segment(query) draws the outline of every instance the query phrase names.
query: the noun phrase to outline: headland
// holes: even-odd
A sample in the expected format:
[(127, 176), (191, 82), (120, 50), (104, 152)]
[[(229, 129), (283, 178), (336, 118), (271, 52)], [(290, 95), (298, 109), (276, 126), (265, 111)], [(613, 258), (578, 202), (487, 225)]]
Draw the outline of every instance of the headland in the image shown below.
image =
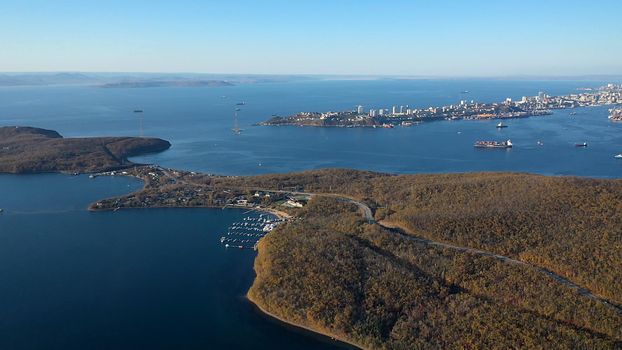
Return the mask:
[[(135, 176), (144, 180), (145, 188), (135, 193), (92, 203), (90, 210), (166, 207), (235, 207), (253, 210), (279, 210), (292, 218), (259, 240), (255, 269), (257, 276), (247, 295), (261, 310), (283, 321), (366, 348), (449, 348), (470, 347), (577, 348), (619, 348), (622, 344), (622, 297), (617, 281), (621, 280), (620, 242), (622, 181), (567, 177), (552, 177), (514, 173), (485, 173), (417, 175), (399, 175), (344, 169), (328, 169), (295, 173), (252, 176), (221, 176), (165, 168), (154, 165), (133, 165), (121, 162), (121, 170), (92, 171), (92, 176)], [(55, 156), (44, 167), (35, 162), (21, 163), (20, 172), (70, 171), (105, 168), (66, 160), (74, 158)], [(27, 154), (33, 147), (43, 153), (50, 139), (60, 139), (54, 131), (28, 130), (17, 133), (38, 139), (12, 151), (13, 160)], [(102, 154), (102, 138), (80, 139), (86, 156)], [(127, 141), (117, 140), (122, 146), (115, 154), (128, 156), (140, 148), (127, 147)], [(52, 143), (52, 155), (64, 148)], [(14, 140), (15, 132), (2, 131), (9, 139)], [(3, 136), (0, 143), (8, 144)]]
[(169, 142), (158, 138), (126, 137), (65, 138), (55, 131), (31, 127), (9, 126), (0, 128), (0, 173), (40, 173), (44, 172), (87, 173), (105, 171), (130, 167), (134, 165), (127, 158), (138, 155), (163, 151), (171, 147)]
[(550, 115), (552, 110), (561, 109), (570, 109), (593, 106), (622, 104), (622, 85), (609, 84), (598, 89), (582, 89), (577, 93), (561, 96), (550, 96), (543, 92), (533, 97), (524, 96), (521, 100), (515, 101), (509, 98), (502, 102), (480, 103), (467, 98), (467, 91), (463, 92), (465, 97), (457, 104), (437, 107), (419, 108), (412, 108), (407, 105), (394, 106), (390, 109), (382, 108), (366, 110), (361, 104), (352, 110), (342, 111), (312, 112), (302, 112), (285, 117), (275, 116), (268, 120), (258, 124), (265, 126), (303, 126), (326, 127), (378, 127), (391, 128), (395, 126), (412, 126), (422, 122), (442, 120), (479, 120), (524, 118)]

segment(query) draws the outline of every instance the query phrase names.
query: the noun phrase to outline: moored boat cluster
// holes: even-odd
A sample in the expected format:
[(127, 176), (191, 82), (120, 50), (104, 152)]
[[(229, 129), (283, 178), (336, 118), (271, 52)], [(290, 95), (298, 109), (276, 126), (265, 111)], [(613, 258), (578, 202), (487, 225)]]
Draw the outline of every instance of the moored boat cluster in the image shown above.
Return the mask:
[(250, 216), (243, 218), (242, 221), (233, 223), (228, 229), (226, 234), (220, 238), (220, 242), (227, 248), (250, 249), (256, 250), (258, 242), (262, 238), (268, 233), (275, 229), (278, 225), (285, 221), (282, 219), (275, 218), (268, 214), (261, 214), (257, 217)]

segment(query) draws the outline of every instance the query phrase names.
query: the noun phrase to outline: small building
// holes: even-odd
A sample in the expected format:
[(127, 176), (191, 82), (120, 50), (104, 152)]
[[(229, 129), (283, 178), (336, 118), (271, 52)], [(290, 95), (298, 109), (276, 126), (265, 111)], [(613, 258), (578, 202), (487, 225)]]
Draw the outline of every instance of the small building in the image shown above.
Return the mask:
[(302, 208), (303, 206), (303, 204), (297, 201), (292, 199), (289, 199), (282, 205), (294, 208)]

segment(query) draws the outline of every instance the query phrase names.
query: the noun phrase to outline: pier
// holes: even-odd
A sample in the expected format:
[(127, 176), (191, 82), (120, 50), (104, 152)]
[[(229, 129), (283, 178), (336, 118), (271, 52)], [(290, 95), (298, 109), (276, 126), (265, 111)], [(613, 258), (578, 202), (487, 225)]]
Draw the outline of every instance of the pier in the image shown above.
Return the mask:
[(273, 230), (286, 220), (277, 218), (269, 214), (260, 214), (256, 217), (252, 216), (243, 217), (242, 221), (236, 222), (230, 225), (225, 235), (220, 238), (220, 243), (224, 245), (227, 248), (250, 249), (256, 250), (258, 242), (267, 234)]

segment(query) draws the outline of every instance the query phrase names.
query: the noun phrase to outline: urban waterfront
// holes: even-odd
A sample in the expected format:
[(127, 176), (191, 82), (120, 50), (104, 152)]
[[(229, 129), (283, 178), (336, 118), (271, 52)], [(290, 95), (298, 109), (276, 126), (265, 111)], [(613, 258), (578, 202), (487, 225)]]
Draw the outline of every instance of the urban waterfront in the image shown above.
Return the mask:
[[(362, 104), (353, 109), (345, 111), (303, 112), (285, 117), (275, 116), (259, 125), (276, 126), (288, 125), (296, 126), (337, 127), (378, 127), (391, 128), (398, 126), (409, 127), (425, 121), (452, 120), (475, 120), (512, 119), (552, 115), (551, 110), (572, 109), (582, 107), (615, 106), (622, 104), (622, 85), (609, 84), (598, 88), (577, 88), (582, 93), (575, 93), (564, 96), (551, 96), (541, 91), (535, 96), (523, 96), (518, 102), (509, 97), (503, 102), (482, 103), (472, 100), (464, 99), (455, 104), (444, 106), (433, 106), (426, 108), (412, 108), (408, 105), (393, 106), (389, 109), (383, 108), (366, 110)], [(470, 92), (466, 90), (460, 93), (466, 95)], [(500, 123), (498, 127), (507, 127)]]
[[(29, 125), (53, 129), (65, 136), (139, 135), (139, 121), (133, 109), (144, 109), (144, 134), (170, 140), (173, 146), (168, 152), (134, 159), (143, 162), (154, 162), (167, 167), (220, 174), (235, 175), (296, 171), (329, 167), (346, 167), (369, 170), (406, 173), (485, 171), (523, 171), (551, 175), (572, 175), (602, 177), (619, 177), (622, 172), (622, 164), (612, 157), (622, 152), (622, 124), (609, 121), (607, 107), (592, 107), (553, 111), (553, 115), (504, 121), (509, 127), (502, 130), (495, 128), (497, 121), (444, 121), (425, 123), (408, 128), (380, 129), (326, 129), (287, 127), (252, 127), (270, 114), (286, 115), (305, 110), (343, 110), (359, 105), (396, 105), (409, 103), (412, 107), (453, 104), (465, 98), (461, 91), (470, 90), (468, 98), (480, 102), (500, 101), (508, 97), (516, 99), (543, 91), (550, 95), (564, 95), (575, 92), (577, 87), (592, 88), (602, 86), (607, 82), (560, 81), (433, 80), (377, 80), (373, 81), (315, 81), (263, 84), (248, 84), (229, 87), (200, 88), (105, 89), (89, 87), (37, 87), (3, 88), (0, 97), (0, 125)], [(475, 150), (472, 146), (475, 140), (502, 140), (511, 139), (516, 147), (508, 151)], [(245, 101), (239, 116), (242, 133), (235, 136), (231, 131), (235, 103)], [(575, 149), (574, 144), (588, 141), (588, 149)]]

